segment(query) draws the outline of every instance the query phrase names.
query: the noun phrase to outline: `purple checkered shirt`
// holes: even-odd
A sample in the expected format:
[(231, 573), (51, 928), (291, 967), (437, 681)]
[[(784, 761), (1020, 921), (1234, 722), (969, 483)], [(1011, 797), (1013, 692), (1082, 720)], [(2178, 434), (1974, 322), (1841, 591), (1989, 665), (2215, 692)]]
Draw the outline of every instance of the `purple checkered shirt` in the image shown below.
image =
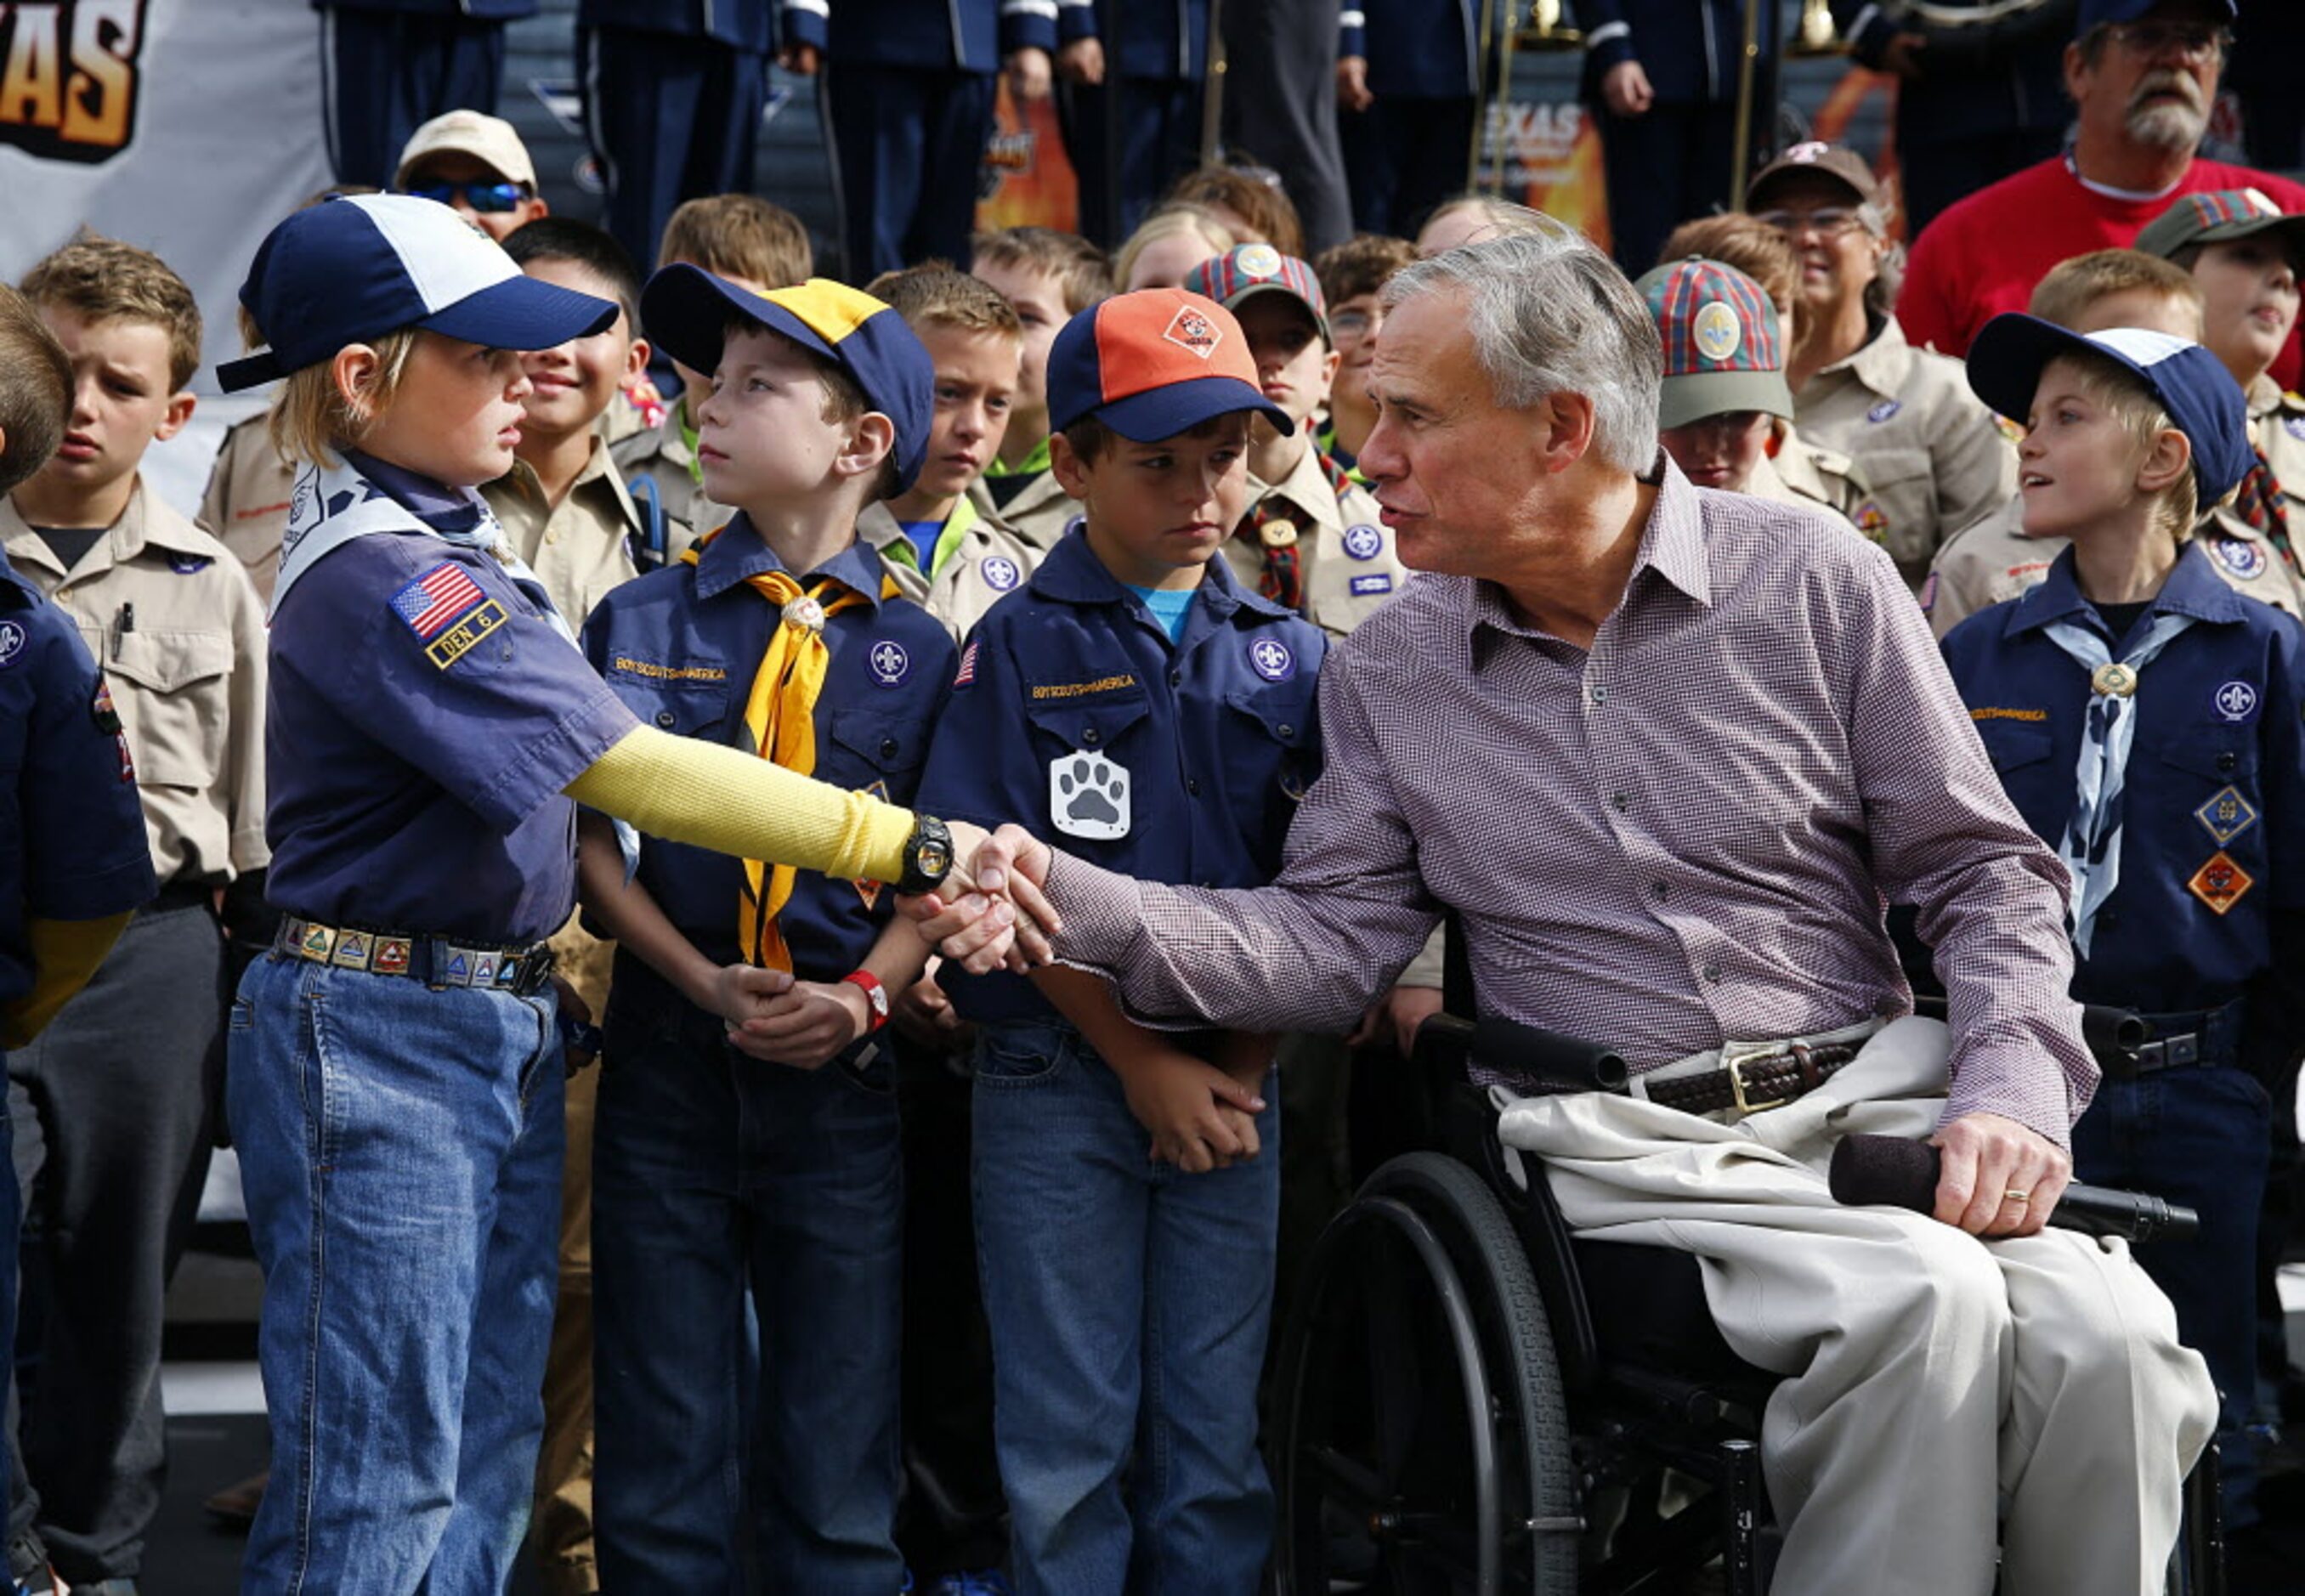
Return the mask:
[(2098, 1078), (2071, 1001), (2065, 870), (2006, 799), (1918, 607), (1888, 556), (1818, 514), (1740, 495), (1697, 490), (1668, 463), (1624, 598), (1585, 652), (1527, 624), (1492, 583), (1425, 574), (1331, 652), (1321, 688), (1327, 768), (1299, 810), (1279, 879), (1266, 889), (1217, 891), (1136, 883), (1060, 854), (1050, 887), (1066, 922), (1060, 955), (1112, 976), (1128, 1009), (1148, 1018), (1195, 1016), (1247, 1031), (1345, 1029), (1417, 951), (1444, 908), (1459, 912), (1481, 1010), (1616, 1046), (1637, 1072), (1719, 1045), (1811, 1034), (1909, 1010), (1910, 996), (1884, 927), (1884, 900), (1914, 903), (1951, 1000), (1952, 1084), (1946, 1118), (1984, 1109), (2020, 1121), (2063, 1147)]

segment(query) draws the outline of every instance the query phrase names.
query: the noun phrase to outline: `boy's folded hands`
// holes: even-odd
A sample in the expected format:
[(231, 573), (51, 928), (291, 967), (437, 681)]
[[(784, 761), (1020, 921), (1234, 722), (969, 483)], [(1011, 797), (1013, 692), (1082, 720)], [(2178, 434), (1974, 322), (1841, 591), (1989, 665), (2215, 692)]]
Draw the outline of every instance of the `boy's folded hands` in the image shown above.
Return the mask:
[(1109, 1059), (1120, 1075), (1131, 1112), (1152, 1136), (1150, 1157), (1173, 1164), (1187, 1175), (1204, 1173), (1256, 1157), (1262, 1149), (1253, 1116), (1265, 1106), (1258, 1092), (1217, 1066), (1170, 1048), (1141, 1047), (1127, 1063)]

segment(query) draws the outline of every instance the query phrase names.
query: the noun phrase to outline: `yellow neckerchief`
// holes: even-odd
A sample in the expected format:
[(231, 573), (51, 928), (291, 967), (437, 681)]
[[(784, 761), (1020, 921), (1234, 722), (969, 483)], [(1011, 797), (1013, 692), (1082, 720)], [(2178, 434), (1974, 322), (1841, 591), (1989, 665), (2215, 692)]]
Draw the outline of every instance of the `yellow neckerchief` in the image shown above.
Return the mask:
[[(750, 689), (744, 721), (759, 755), (799, 774), (812, 777), (816, 752), (813, 711), (829, 667), (829, 652), (821, 634), (829, 616), (870, 600), (834, 577), (826, 577), (806, 590), (788, 573), (770, 570), (744, 578), (745, 584), (780, 609), (781, 616)], [(740, 898), (739, 944), (743, 958), (756, 966), (790, 972), (793, 963), (778, 917), (794, 890), (797, 872), (792, 866), (746, 859)], [(680, 555), (683, 563), (697, 566), (702, 550), (720, 534), (718, 530)], [(884, 576), (881, 598), (899, 596), (901, 589)]]
[[(979, 510), (965, 495), (957, 499), (932, 548), (930, 568), (921, 573), (931, 583), (946, 567), (965, 537), (981, 518)], [(889, 544), (885, 552), (897, 563), (920, 570), (916, 548), (899, 522), (899, 536)]]

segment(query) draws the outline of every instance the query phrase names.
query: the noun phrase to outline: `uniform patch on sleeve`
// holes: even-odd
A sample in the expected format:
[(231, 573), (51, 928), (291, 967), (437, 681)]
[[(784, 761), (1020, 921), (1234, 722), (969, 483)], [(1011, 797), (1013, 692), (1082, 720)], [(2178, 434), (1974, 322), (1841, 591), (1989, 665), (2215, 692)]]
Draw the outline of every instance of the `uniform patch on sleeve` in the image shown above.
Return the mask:
[(413, 580), (392, 596), (390, 607), (417, 637), (438, 668), (445, 670), (491, 632), (507, 624), (508, 616), (500, 603), (488, 597), (461, 565), (445, 561)]
[(15, 664), (22, 653), (27, 641), (27, 633), (21, 625), (13, 621), (0, 622), (0, 668), (5, 668)]

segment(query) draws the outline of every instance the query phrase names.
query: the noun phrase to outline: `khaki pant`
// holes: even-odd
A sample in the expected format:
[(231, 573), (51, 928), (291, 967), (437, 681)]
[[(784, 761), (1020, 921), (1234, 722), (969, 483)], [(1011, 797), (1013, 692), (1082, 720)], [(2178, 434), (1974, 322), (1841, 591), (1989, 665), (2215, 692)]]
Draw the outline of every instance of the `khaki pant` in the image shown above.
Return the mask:
[[(593, 1428), (592, 1332), (591, 1235), (593, 1127), (600, 1071), (596, 1064), (568, 1080), (566, 1095), (566, 1142), (557, 1304), (544, 1383), (545, 1428), (539, 1456), (531, 1539), (547, 1596), (590, 1596), (600, 1590), (592, 1524)], [(550, 940), (559, 972), (591, 1008), (595, 1024), (604, 1017), (615, 944), (592, 938), (573, 920)]]
[(2002, 1590), (2011, 1596), (2152, 1596), (2179, 1530), (2182, 1480), (2210, 1437), (2216, 1395), (2200, 1358), (2177, 1344), (2173, 1309), (2117, 1242), (2064, 1232), (1986, 1244), (1922, 1215), (1834, 1204), (1823, 1176), (1834, 1139), (1860, 1133), (1927, 1136), (1942, 1110), (1947, 1034), (1936, 1023), (1908, 1018), (1880, 1031), (1841, 1073), (1798, 1101), (1731, 1126), (1632, 1098), (1592, 1093), (1510, 1102), (1499, 1127), (1506, 1144), (1542, 1156), (1568, 1222), (1595, 1238), (1673, 1247), (1699, 1256), (1708, 1301), (1726, 1340), (1746, 1360), (1786, 1376), (1769, 1398), (1761, 1437), (1766, 1483), (1786, 1538), (1773, 1588), (1781, 1596), (1964, 1596), (1993, 1590), (1998, 1542)]

